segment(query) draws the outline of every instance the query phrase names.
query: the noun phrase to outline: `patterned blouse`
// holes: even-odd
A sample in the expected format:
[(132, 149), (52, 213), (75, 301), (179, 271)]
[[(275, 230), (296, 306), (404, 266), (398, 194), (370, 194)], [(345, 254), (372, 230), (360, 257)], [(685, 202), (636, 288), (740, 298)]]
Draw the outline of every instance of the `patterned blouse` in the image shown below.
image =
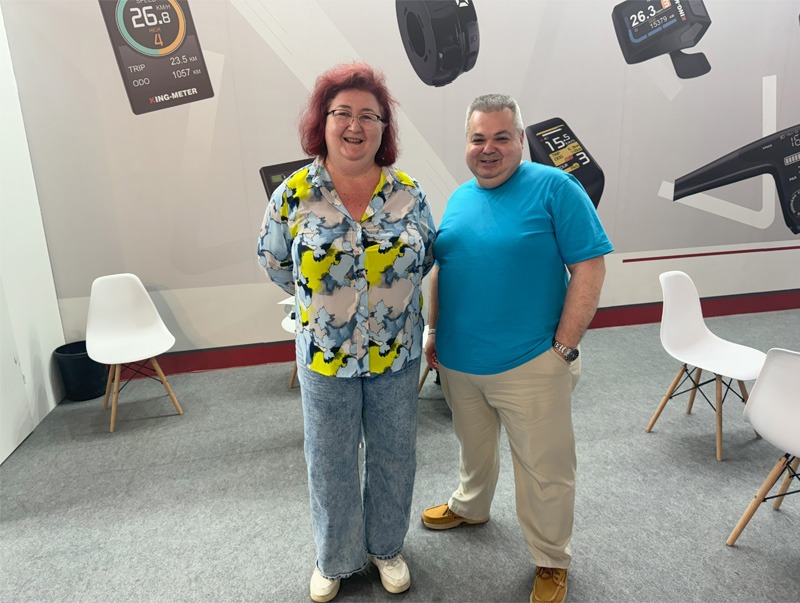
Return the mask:
[(259, 261), (271, 280), (295, 298), (297, 361), (320, 374), (339, 377), (362, 377), (397, 371), (422, 355), (422, 332), (423, 328), (421, 282), (433, 265), (434, 223), (423, 191), (417, 182), (403, 172), (390, 167), (382, 167), (381, 178), (360, 221), (351, 217), (335, 191), (329, 174), (318, 159), (288, 177), (273, 194), (268, 204), (258, 243)]

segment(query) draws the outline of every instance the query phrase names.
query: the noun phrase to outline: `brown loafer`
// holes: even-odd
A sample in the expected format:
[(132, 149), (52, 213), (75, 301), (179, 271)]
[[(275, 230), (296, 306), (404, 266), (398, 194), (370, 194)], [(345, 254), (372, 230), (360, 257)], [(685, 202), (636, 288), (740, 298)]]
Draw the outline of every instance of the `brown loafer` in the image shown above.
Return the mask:
[(425, 509), (422, 514), (422, 522), (427, 528), (437, 530), (444, 530), (456, 527), (464, 523), (471, 525), (476, 525), (486, 523), (488, 518), (481, 520), (474, 520), (463, 517), (453, 512), (449, 507), (447, 503)]
[(567, 591), (567, 585), (568, 569), (564, 568), (556, 568), (538, 567), (533, 588), (530, 599), (530, 603), (560, 603), (565, 600)]

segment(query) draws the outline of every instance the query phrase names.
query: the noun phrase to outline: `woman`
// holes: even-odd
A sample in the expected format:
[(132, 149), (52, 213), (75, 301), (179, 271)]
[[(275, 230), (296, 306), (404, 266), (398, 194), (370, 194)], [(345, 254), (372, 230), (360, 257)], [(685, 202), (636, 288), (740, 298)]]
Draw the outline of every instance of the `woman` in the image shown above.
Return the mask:
[[(309, 586), (312, 600), (324, 602), (335, 598), (341, 580), (365, 568), (370, 561), (378, 567), (382, 583), (389, 592), (403, 592), (410, 587), (410, 574), (401, 553), (409, 522), (415, 467), (416, 409), (423, 323), (420, 284), (433, 264), (432, 248), (436, 232), (424, 193), (413, 178), (393, 167), (398, 151), (393, 99), (381, 74), (363, 62), (336, 66), (319, 76), (300, 121), (301, 147), (316, 160), (288, 177), (270, 198), (258, 243), (259, 259), (270, 279), (295, 297), (297, 324), (296, 355), (304, 417), (305, 452), (317, 562)], [(364, 449), (363, 477), (359, 479), (358, 447), (363, 437)]]

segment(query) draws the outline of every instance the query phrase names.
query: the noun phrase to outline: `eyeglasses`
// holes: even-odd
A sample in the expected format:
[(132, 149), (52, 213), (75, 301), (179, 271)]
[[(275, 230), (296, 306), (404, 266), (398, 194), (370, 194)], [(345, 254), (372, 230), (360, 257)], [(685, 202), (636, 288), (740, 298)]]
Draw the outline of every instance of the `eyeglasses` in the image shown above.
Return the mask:
[(348, 127), (356, 118), (363, 129), (375, 129), (385, 122), (381, 117), (373, 113), (364, 113), (354, 116), (350, 111), (343, 109), (335, 109), (326, 113), (326, 115), (331, 115), (336, 125), (343, 127)]

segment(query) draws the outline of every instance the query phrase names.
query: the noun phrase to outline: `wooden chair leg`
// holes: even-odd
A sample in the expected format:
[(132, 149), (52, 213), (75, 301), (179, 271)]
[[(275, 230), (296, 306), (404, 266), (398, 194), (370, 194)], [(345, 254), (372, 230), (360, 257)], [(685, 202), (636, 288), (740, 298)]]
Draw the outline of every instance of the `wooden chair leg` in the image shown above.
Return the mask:
[(121, 371), (121, 365), (117, 363), (114, 367), (114, 378), (113, 385), (112, 404), (110, 428), (111, 433), (115, 432), (115, 425), (119, 393), (119, 386)]
[(722, 433), (723, 426), (722, 417), (722, 378), (720, 375), (716, 375), (716, 402), (715, 406), (716, 412), (716, 458), (719, 462), (723, 460)]
[(293, 389), (295, 381), (297, 374), (297, 366), (296, 361), (293, 365), (292, 375), (291, 376), (289, 385), (289, 389)]
[(422, 391), (421, 390), (428, 375), (430, 371), (430, 367), (426, 365), (419, 383), (418, 392), (418, 393)]
[(694, 374), (693, 378), (693, 387), (690, 393), (686, 411), (687, 414), (691, 414), (691, 413), (700, 381), (700, 378), (702, 374), (702, 368), (697, 367)]
[(677, 387), (681, 377), (687, 365), (683, 364), (677, 373), (673, 381), (669, 387), (665, 395), (648, 424), (645, 431), (649, 433), (652, 429), (664, 408)]
[(744, 404), (745, 403), (747, 402), (749, 397), (748, 394), (745, 383), (741, 380), (737, 380), (739, 387), (743, 400)]
[[(788, 490), (793, 477), (791, 472), (787, 470), (786, 475), (777, 493), (778, 497), (774, 499), (773, 507), (774, 511), (779, 509), (784, 498), (783, 496)], [(800, 457), (795, 457), (795, 459), (789, 464), (794, 471), (796, 473), (800, 464)]]
[[(743, 401), (746, 404), (749, 398), (746, 386), (744, 382), (740, 380), (737, 380), (738, 382)], [(757, 439), (762, 439), (759, 433), (754, 430)]]
[(183, 414), (182, 408), (180, 406), (170, 386), (167, 381), (166, 377), (155, 358), (150, 358), (150, 361), (154, 368), (158, 376), (166, 390), (174, 406), (179, 415)]
[(107, 386), (106, 387), (103, 405), (103, 412), (107, 411), (108, 407), (108, 402), (114, 377), (114, 374), (116, 365), (109, 365), (108, 370)]
[(741, 533), (746, 526), (777, 480), (788, 462), (788, 458), (785, 454), (777, 462), (757, 492), (754, 498), (750, 503), (732, 532), (726, 541), (726, 545), (733, 546)]

